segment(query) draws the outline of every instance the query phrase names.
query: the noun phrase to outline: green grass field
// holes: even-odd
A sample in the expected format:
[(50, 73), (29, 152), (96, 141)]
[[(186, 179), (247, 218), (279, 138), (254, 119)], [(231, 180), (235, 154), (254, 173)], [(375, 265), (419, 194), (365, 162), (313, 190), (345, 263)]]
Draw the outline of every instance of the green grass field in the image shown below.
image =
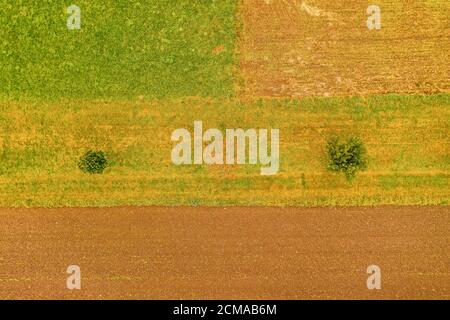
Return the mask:
[[(118, 0), (94, 1), (83, 0), (71, 1), (30, 0), (20, 0), (12, 2), (4, 1), (0, 2), (0, 85), (0, 95), (11, 98), (39, 98), (43, 100), (54, 100), (60, 98), (73, 98), (77, 99), (107, 97), (121, 98), (142, 95), (153, 97), (205, 96), (220, 97), (231, 95), (233, 88), (233, 70), (235, 51), (235, 26), (236, 0), (224, 0), (192, 1), (186, 0), (173, 1), (167, 0), (154, 1)], [(68, 30), (66, 23), (67, 18), (66, 7), (75, 2), (81, 9), (81, 30)], [(219, 54), (214, 54), (214, 49), (222, 45), (225, 49)]]
[[(234, 92), (239, 79), (237, 0), (186, 1), (75, 1), (82, 9), (82, 30), (67, 30), (65, 7), (73, 2), (56, 3), (52, 1), (20, 0), (0, 4), (0, 207), (114, 206), (119, 205), (259, 205), (280, 206), (410, 204), (449, 204), (450, 151), (448, 135), (450, 124), (450, 94), (402, 96), (398, 95), (334, 98), (276, 99), (239, 97)], [(274, 176), (260, 176), (259, 166), (174, 166), (171, 161), (171, 132), (178, 128), (192, 128), (194, 120), (202, 120), (206, 128), (280, 128), (280, 172)], [(342, 176), (327, 171), (326, 142), (333, 134), (344, 138), (353, 135), (360, 136), (368, 148), (368, 169), (350, 183)], [(104, 150), (110, 165), (102, 175), (83, 174), (76, 165), (80, 156), (90, 149)]]

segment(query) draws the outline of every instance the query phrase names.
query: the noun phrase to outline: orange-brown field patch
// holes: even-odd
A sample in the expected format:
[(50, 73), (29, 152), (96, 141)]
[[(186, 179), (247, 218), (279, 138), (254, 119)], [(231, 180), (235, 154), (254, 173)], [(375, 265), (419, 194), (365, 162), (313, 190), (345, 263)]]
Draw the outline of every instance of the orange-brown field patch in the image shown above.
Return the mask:
[[(0, 298), (39, 299), (109, 298), (132, 299), (302, 299), (329, 298), (370, 299), (450, 299), (450, 242), (449, 207), (389, 207), (332, 208), (272, 208), (140, 207), (47, 209), (0, 209)], [(66, 288), (67, 266), (76, 264), (81, 267), (81, 290), (70, 291)], [(381, 290), (367, 290), (367, 267), (374, 264), (381, 268)]]
[[(392, 92), (403, 93), (415, 93), (448, 92), (450, 88), (450, 64), (447, 57), (450, 50), (450, 24), (448, 18), (450, 2), (445, 0), (427, 0), (423, 1), (391, 0), (363, 1), (359, 0), (339, 1), (317, 0), (246, 0), (241, 2), (242, 33), (240, 42), (242, 79), (241, 94), (248, 96), (301, 96), (375, 94)], [(366, 24), (368, 16), (366, 10), (370, 4), (380, 5), (382, 26), (381, 30), (369, 30)]]

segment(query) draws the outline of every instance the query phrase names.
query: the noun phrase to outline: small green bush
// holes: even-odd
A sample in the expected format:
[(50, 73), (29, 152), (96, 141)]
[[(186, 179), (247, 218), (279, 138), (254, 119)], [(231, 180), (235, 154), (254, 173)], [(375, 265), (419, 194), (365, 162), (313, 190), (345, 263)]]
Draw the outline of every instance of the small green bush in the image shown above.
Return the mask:
[(366, 149), (362, 141), (356, 137), (351, 137), (344, 143), (340, 143), (339, 138), (335, 137), (328, 141), (327, 146), (327, 150), (329, 161), (328, 169), (335, 172), (343, 172), (349, 181), (353, 180), (359, 170), (364, 170), (367, 168)]
[(78, 166), (82, 172), (93, 174), (102, 174), (105, 169), (107, 165), (107, 160), (103, 152), (101, 151), (94, 151), (90, 150), (80, 158), (78, 165)]

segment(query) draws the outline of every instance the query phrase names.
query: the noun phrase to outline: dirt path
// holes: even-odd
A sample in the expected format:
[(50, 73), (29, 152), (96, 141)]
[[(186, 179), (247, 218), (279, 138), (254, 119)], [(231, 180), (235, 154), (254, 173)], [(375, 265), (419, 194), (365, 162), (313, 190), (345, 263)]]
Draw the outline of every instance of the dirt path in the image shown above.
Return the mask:
[[(108, 209), (0, 209), (0, 298), (170, 298), (197, 299), (214, 298), (223, 299), (240, 298), (263, 299), (334, 298), (450, 298), (450, 207), (391, 207), (330, 209), (214, 208), (190, 208), (124, 207)], [(70, 291), (66, 289), (66, 267), (73, 264), (81, 266), (82, 291)], [(382, 273), (382, 290), (370, 291), (366, 288), (367, 267), (373, 264), (380, 266)]]

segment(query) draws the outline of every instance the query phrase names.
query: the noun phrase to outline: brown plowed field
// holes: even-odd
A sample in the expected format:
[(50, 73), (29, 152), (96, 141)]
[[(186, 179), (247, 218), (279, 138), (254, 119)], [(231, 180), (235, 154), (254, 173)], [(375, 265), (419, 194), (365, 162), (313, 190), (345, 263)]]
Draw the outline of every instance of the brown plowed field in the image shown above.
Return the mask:
[(450, 9), (450, 2), (446, 0), (423, 0), (419, 1), (399, 0), (380, 0), (375, 3), (381, 7), (381, 30), (369, 30), (366, 23), (368, 18), (367, 9), (372, 2), (357, 0), (340, 1), (318, 0), (305, 1), (297, 0), (246, 0), (241, 2), (240, 12), (242, 24), (240, 44), (241, 52), (242, 94), (249, 96), (265, 96), (286, 97), (353, 95), (363, 94), (402, 93), (450, 92), (450, 64), (448, 60), (450, 49), (450, 24), (448, 16)]
[[(425, 298), (450, 299), (450, 211), (448, 207), (388, 207), (328, 209), (324, 208), (205, 208), (123, 207), (119, 208), (77, 209), (0, 209), (0, 298), (61, 298), (65, 299), (80, 298), (211, 299), (268, 299), (365, 298), (384, 299)], [(81, 266), (81, 291), (66, 290), (66, 267), (73, 264)], [(382, 271), (382, 290), (367, 290), (367, 266), (377, 264)]]

